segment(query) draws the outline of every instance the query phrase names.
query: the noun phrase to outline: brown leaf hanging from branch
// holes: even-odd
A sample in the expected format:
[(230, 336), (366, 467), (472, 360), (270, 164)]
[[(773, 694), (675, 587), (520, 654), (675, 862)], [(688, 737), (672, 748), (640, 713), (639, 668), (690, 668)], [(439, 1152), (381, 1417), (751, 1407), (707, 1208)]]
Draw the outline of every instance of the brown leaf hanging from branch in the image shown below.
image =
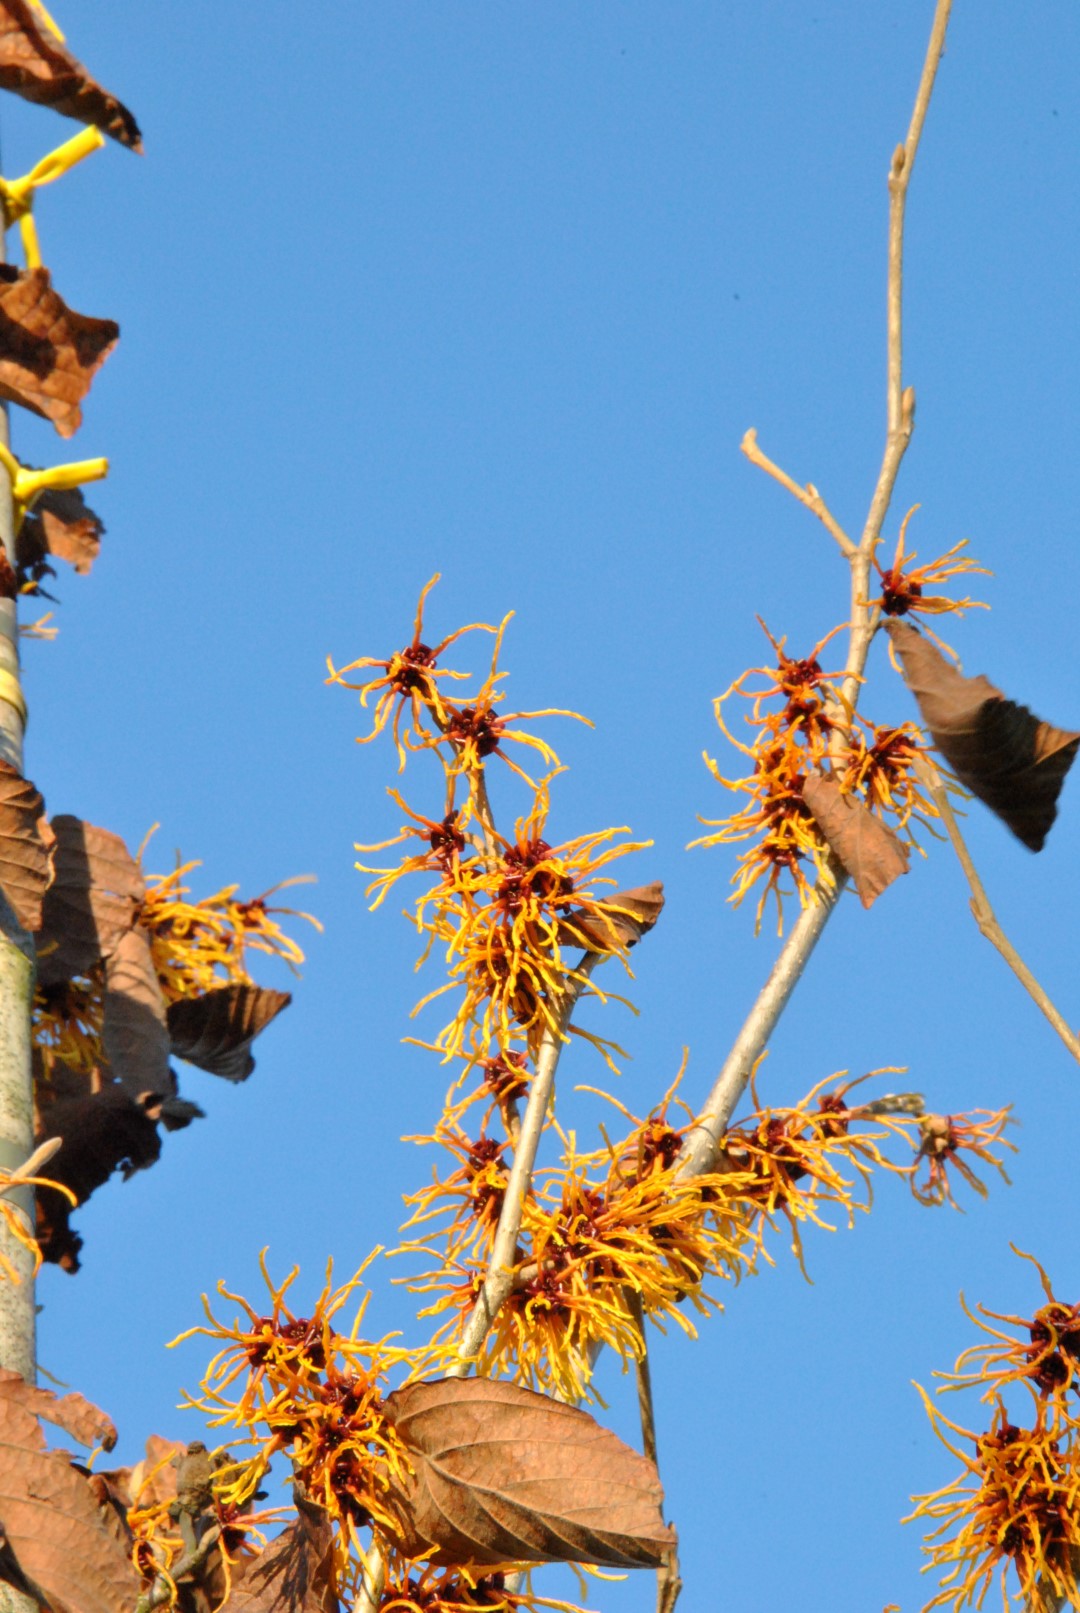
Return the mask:
[(71, 437), (82, 422), (80, 403), (90, 389), (91, 382), (120, 337), (117, 323), (82, 315), (70, 310), (52, 287), (48, 269), (20, 270), (11, 265), (0, 264), (0, 396), (50, 420), (62, 438)]
[(387, 1396), (385, 1412), (405, 1446), (414, 1469), (410, 1484), (391, 1498), (400, 1523), (402, 1548), (408, 1556), (426, 1554), (442, 1564), (463, 1566), (546, 1561), (581, 1562), (628, 1568), (657, 1566), (676, 1539), (661, 1517), (662, 1492), (654, 1463), (629, 1448), (585, 1412), (507, 1382), (478, 1379), (447, 1379), (409, 1385)]
[(176, 1083), (169, 1065), (169, 1043), (165, 1005), (146, 932), (138, 927), (125, 931), (107, 960), (102, 1038), (111, 1071), (121, 1088), (136, 1099), (149, 1092), (164, 1097), (175, 1095)]
[(170, 1004), (167, 1013), (167, 1024), (172, 1053), (208, 1072), (234, 1082), (244, 1081), (251, 1073), (255, 1062), (250, 1050), (253, 1040), (291, 1001), (291, 994), (243, 983), (232, 983), (196, 997), (181, 999)]
[(246, 1566), (243, 1578), (228, 1600), (228, 1613), (337, 1613), (336, 1576), (334, 1568), (334, 1530), (324, 1509), (296, 1494), (297, 1519)]
[(44, 804), (40, 793), (7, 762), (0, 761), (0, 888), (23, 928), (34, 933), (41, 927), (43, 898), (52, 874), (52, 856), (55, 838), (44, 816)]
[(47, 24), (32, 0), (0, 0), (0, 88), (98, 128), (132, 150), (142, 151), (140, 131), (132, 113), (90, 76)]
[(87, 1480), (62, 1452), (48, 1451), (35, 1413), (45, 1392), (32, 1389), (13, 1372), (0, 1375), (0, 1516), (6, 1541), (22, 1574), (53, 1613), (131, 1613), (142, 1586), (123, 1546), (103, 1521)]
[(806, 776), (802, 789), (803, 798), (828, 844), (852, 880), (864, 908), (870, 908), (878, 896), (899, 876), (908, 872), (909, 850), (892, 829), (878, 818), (860, 801), (842, 793), (835, 780), (821, 775)]
[(38, 970), (40, 983), (47, 987), (88, 972), (94, 965), (111, 954), (123, 934), (131, 928), (146, 892), (141, 872), (120, 837), (66, 814), (53, 817), (51, 825), (56, 837), (53, 883), (44, 897), (42, 930), (38, 938)]
[(1029, 709), (1010, 700), (984, 676), (964, 677), (926, 638), (905, 622), (889, 621), (887, 630), (901, 658), (904, 676), (938, 748), (962, 785), (994, 811), (1028, 848), (1040, 851), (1057, 814), (1057, 802), (1065, 778), (1080, 745), (1080, 733), (1060, 730), (1034, 716)]
[(603, 915), (570, 912), (559, 934), (560, 945), (594, 946), (606, 951), (618, 946), (633, 946), (654, 927), (660, 916), (665, 900), (662, 882), (656, 882), (624, 891), (605, 899)]
[(20, 583), (36, 582), (53, 572), (47, 557), (59, 558), (70, 564), (78, 575), (88, 574), (100, 551), (100, 541), (105, 529), (102, 521), (86, 504), (81, 489), (46, 489), (37, 499), (23, 521), (16, 537), (16, 559)]

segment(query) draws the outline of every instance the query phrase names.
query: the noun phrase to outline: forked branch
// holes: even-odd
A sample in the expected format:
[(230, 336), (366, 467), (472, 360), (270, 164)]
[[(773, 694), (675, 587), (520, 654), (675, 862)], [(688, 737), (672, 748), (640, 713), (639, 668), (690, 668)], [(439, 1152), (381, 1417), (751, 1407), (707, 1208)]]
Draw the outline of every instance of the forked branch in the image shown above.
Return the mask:
[[(886, 440), (882, 462), (859, 544), (854, 545), (828, 511), (813, 485), (799, 486), (758, 448), (753, 430), (743, 438), (743, 452), (823, 521), (849, 560), (851, 579), (849, 642), (841, 694), (849, 725), (857, 704), (869, 649), (880, 619), (870, 602), (870, 574), (901, 464), (914, 428), (915, 392), (903, 386), (902, 316), (904, 231), (907, 193), (946, 36), (952, 0), (938, 0), (907, 137), (894, 153), (889, 170), (889, 232), (887, 278), (887, 331)], [(688, 1175), (711, 1168), (721, 1137), (791, 995), (822, 934), (846, 881), (842, 872), (834, 866), (831, 879), (818, 879), (810, 900), (783, 945), (766, 982), (745, 1021), (696, 1122), (685, 1140), (679, 1168)]]

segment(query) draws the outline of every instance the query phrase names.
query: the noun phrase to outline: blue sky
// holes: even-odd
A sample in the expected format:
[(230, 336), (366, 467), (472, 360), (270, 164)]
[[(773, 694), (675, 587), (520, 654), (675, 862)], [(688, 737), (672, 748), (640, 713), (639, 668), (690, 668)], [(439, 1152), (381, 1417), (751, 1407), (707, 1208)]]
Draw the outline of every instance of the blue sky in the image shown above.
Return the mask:
[[(392, 753), (358, 746), (356, 698), (324, 686), (325, 664), (404, 644), (419, 588), (438, 569), (431, 631), (517, 611), (505, 648), (514, 705), (574, 707), (597, 724), (546, 726), (570, 771), (558, 782), (551, 827), (559, 839), (623, 822), (654, 843), (632, 875), (666, 882), (665, 920), (636, 956), (635, 1018), (612, 1008), (603, 1021), (631, 1053), (617, 1092), (642, 1113), (691, 1050), (685, 1096), (703, 1096), (770, 964), (775, 940), (725, 904), (734, 854), (683, 850), (724, 799), (700, 760), (722, 747), (709, 702), (763, 652), (754, 613), (806, 649), (846, 615), (847, 575), (824, 531), (737, 453), (746, 428), (799, 480), (814, 480), (842, 521), (860, 528), (883, 444), (885, 171), (908, 118), (933, 7), (768, 3), (327, 4), (304, 15), (286, 4), (70, 4), (58, 14), (74, 49), (141, 119), (146, 158), (110, 148), (39, 197), (39, 232), (59, 289), (78, 310), (120, 321), (122, 342), (96, 383), (74, 453), (110, 455), (113, 474), (93, 498), (109, 529), (93, 576), (58, 578), (60, 639), (27, 647), (28, 769), (53, 811), (74, 811), (138, 842), (159, 821), (148, 866), (200, 856), (200, 893), (236, 879), (250, 895), (295, 872), (319, 876), (302, 900), (324, 920), (290, 1010), (260, 1044), (256, 1075), (237, 1090), (183, 1067), (180, 1086), (208, 1110), (150, 1172), (104, 1190), (74, 1218), (87, 1243), (78, 1278), (47, 1270), (40, 1285), (42, 1366), (111, 1410), (131, 1460), (149, 1431), (189, 1438), (193, 1417), (174, 1408), (204, 1360), (199, 1345), (165, 1351), (218, 1279), (254, 1294), (258, 1249), (315, 1293), (328, 1255), (343, 1273), (396, 1234), (402, 1193), (425, 1178), (431, 1162), (399, 1138), (434, 1123), (447, 1073), (410, 1046), (415, 939), (392, 907), (368, 914), (352, 846), (394, 832)], [(802, 1613), (922, 1605), (918, 1535), (897, 1525), (910, 1496), (952, 1476), (911, 1389), (970, 1342), (957, 1294), (1023, 1313), (1039, 1296), (1008, 1242), (1040, 1255), (1067, 1300), (1080, 1285), (1074, 1225), (1080, 1073), (971, 923), (957, 866), (937, 847), (868, 914), (845, 899), (776, 1037), (761, 1082), (770, 1101), (791, 1102), (831, 1071), (901, 1064), (937, 1109), (1016, 1106), (1014, 1182), (960, 1215), (922, 1210), (888, 1180), (854, 1232), (808, 1237), (809, 1286), (789, 1258), (739, 1289), (695, 1345), (673, 1334), (653, 1351), (663, 1480), (682, 1538), (685, 1612), (797, 1597)], [(993, 611), (972, 613), (950, 636), (964, 660), (1053, 722), (1080, 727), (1077, 657), (1077, 161), (1080, 18), (1065, 0), (1025, 12), (999, 2), (958, 8), (910, 195), (906, 378), (918, 391), (917, 429), (886, 533), (918, 501), (911, 539), (924, 559), (970, 537)], [(1072, 779), (1046, 851), (1034, 858), (975, 806), (970, 843), (1007, 931), (1068, 1017), (1074, 1010), (1078, 791)], [(5, 174), (19, 174), (71, 131), (65, 122), (7, 97), (1, 114)], [(877, 646), (866, 705), (881, 721), (913, 716), (912, 703)], [(378, 1267), (371, 1325), (419, 1336), (407, 1296)], [(14, 443), (33, 464), (69, 457), (46, 425), (19, 415)], [(643, 1575), (594, 1599), (613, 1613), (652, 1607), (652, 1580)], [(607, 1370), (611, 1424), (633, 1436), (633, 1387)], [(563, 1063), (562, 1090), (604, 1079), (597, 1061), (576, 1047)], [(418, 769), (404, 783), (419, 809), (437, 791)], [(599, 1111), (580, 1098), (572, 1116), (585, 1134)], [(496, 810), (522, 809), (507, 786)]]

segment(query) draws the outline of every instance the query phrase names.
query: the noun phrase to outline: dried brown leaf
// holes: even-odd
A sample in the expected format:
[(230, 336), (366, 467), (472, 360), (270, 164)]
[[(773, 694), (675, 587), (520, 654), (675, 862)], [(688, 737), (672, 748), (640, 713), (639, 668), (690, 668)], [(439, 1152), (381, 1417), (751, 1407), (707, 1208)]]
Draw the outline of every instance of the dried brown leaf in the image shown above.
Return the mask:
[(65, 813), (51, 819), (56, 838), (53, 882), (44, 899), (42, 931), (38, 937), (38, 973), (41, 984), (47, 987), (86, 973), (103, 958), (108, 958), (125, 932), (133, 925), (146, 890), (140, 869), (118, 836)]
[(469, 1378), (413, 1383), (388, 1395), (384, 1407), (415, 1468), (410, 1483), (392, 1497), (406, 1555), (428, 1554), (439, 1563), (463, 1566), (552, 1561), (597, 1563), (618, 1567), (657, 1567), (675, 1539), (661, 1517), (662, 1492), (654, 1463), (627, 1446), (583, 1411), (507, 1382)]
[(985, 676), (966, 678), (921, 634), (904, 621), (890, 621), (888, 631), (902, 662), (905, 679), (939, 750), (961, 784), (997, 814), (1028, 848), (1040, 851), (1057, 814), (1057, 802), (1066, 775), (1080, 746), (1080, 733), (1060, 730), (1037, 718), (1029, 709), (1006, 698)]
[(578, 945), (608, 951), (621, 946), (632, 947), (654, 927), (660, 916), (665, 900), (662, 882), (656, 881), (647, 885), (626, 890), (605, 899), (602, 904), (603, 912), (599, 914), (570, 912), (559, 933), (559, 944), (569, 946)]
[(100, 541), (105, 529), (101, 519), (86, 503), (81, 489), (46, 489), (37, 498), (32, 509), (26, 514), (16, 537), (16, 557), (20, 582), (37, 581), (53, 572), (46, 557), (51, 556), (71, 564), (78, 576), (88, 574), (100, 551)]
[(291, 994), (243, 983), (232, 983), (195, 997), (177, 1000), (168, 1006), (167, 1023), (172, 1053), (208, 1072), (234, 1082), (245, 1080), (255, 1067), (250, 1049), (253, 1040), (291, 1001)]
[[(49, 1105), (38, 1138), (60, 1136), (63, 1145), (47, 1167), (48, 1179), (70, 1188), (81, 1205), (120, 1168), (126, 1180), (137, 1170), (150, 1167), (160, 1157), (160, 1140), (156, 1126), (145, 1106), (113, 1083), (83, 1097), (58, 1099)], [(69, 1225), (72, 1208), (67, 1198), (56, 1190), (42, 1187), (36, 1191), (37, 1217), (36, 1234), (44, 1259), (72, 1273), (78, 1270), (82, 1239)]]
[(97, 128), (132, 149), (142, 151), (141, 136), (132, 113), (90, 76), (46, 23), (39, 9), (28, 0), (0, 0), (0, 88)]
[(0, 888), (23, 928), (32, 932), (40, 929), (42, 921), (42, 901), (52, 874), (52, 854), (56, 840), (44, 816), (44, 804), (41, 794), (7, 762), (0, 761)]
[(52, 287), (49, 271), (44, 268), (22, 270), (0, 263), (0, 396), (51, 421), (62, 438), (71, 437), (83, 421), (80, 406), (96, 373), (120, 338), (117, 323), (82, 315), (68, 308)]
[(228, 1613), (337, 1613), (336, 1577), (334, 1569), (334, 1532), (327, 1513), (320, 1507), (297, 1494), (297, 1519), (246, 1566), (242, 1581), (234, 1590), (227, 1603)]
[(874, 815), (862, 802), (842, 793), (834, 779), (812, 774), (805, 779), (802, 791), (803, 798), (828, 844), (851, 878), (864, 908), (869, 908), (880, 894), (899, 876), (908, 872), (909, 849), (891, 828)]
[(165, 1098), (176, 1093), (176, 1082), (169, 1065), (169, 1040), (164, 999), (152, 957), (149, 939), (143, 928), (135, 927), (123, 933), (107, 960), (102, 1038), (111, 1071), (122, 1088), (135, 1098), (151, 1093)]
[(53, 1613), (129, 1613), (142, 1587), (125, 1549), (105, 1521), (85, 1476), (77, 1471), (62, 1452), (47, 1451), (36, 1414), (44, 1391), (34, 1390), (14, 1373), (0, 1375), (0, 1514), (4, 1535), (20, 1570)]
[(35, 1415), (61, 1428), (80, 1444), (89, 1447), (100, 1446), (108, 1452), (115, 1446), (117, 1438), (116, 1428), (108, 1416), (75, 1390), (59, 1397), (49, 1391), (28, 1384), (19, 1374), (0, 1368), (0, 1393), (12, 1394)]

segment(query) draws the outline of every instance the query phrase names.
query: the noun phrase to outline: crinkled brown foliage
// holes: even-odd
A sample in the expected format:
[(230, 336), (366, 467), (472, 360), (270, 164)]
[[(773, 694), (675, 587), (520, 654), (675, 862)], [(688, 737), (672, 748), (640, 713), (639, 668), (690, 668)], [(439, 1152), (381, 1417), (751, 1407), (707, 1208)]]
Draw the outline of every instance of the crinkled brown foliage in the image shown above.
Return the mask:
[(85, 1475), (78, 1471), (64, 1452), (47, 1450), (38, 1418), (45, 1414), (77, 1439), (96, 1438), (103, 1432), (115, 1437), (107, 1419), (79, 1397), (60, 1399), (26, 1384), (16, 1373), (0, 1372), (0, 1515), (7, 1544), (27, 1585), (55, 1613), (130, 1613), (141, 1587), (125, 1548), (101, 1510)]
[(325, 1510), (296, 1493), (297, 1519), (245, 1567), (242, 1579), (228, 1600), (228, 1613), (337, 1613), (336, 1582), (333, 1527)]
[(0, 397), (24, 407), (49, 420), (63, 438), (71, 437), (83, 422), (80, 406), (96, 373), (120, 338), (117, 323), (82, 315), (70, 309), (52, 287), (50, 273), (44, 267), (22, 270), (0, 263)]
[(42, 491), (24, 518), (16, 537), (16, 557), (19, 584), (37, 583), (54, 572), (48, 558), (60, 559), (71, 565), (78, 575), (88, 574), (100, 551), (100, 541), (105, 529), (101, 518), (87, 506), (81, 489), (49, 489)]
[(29, 931), (39, 930), (42, 920), (42, 901), (52, 875), (52, 860), (55, 838), (45, 818), (42, 795), (10, 764), (0, 760), (0, 888), (22, 926)]
[(0, 87), (33, 102), (96, 127), (131, 149), (142, 151), (140, 130), (131, 112), (91, 77), (49, 26), (31, 0), (0, 0)]

